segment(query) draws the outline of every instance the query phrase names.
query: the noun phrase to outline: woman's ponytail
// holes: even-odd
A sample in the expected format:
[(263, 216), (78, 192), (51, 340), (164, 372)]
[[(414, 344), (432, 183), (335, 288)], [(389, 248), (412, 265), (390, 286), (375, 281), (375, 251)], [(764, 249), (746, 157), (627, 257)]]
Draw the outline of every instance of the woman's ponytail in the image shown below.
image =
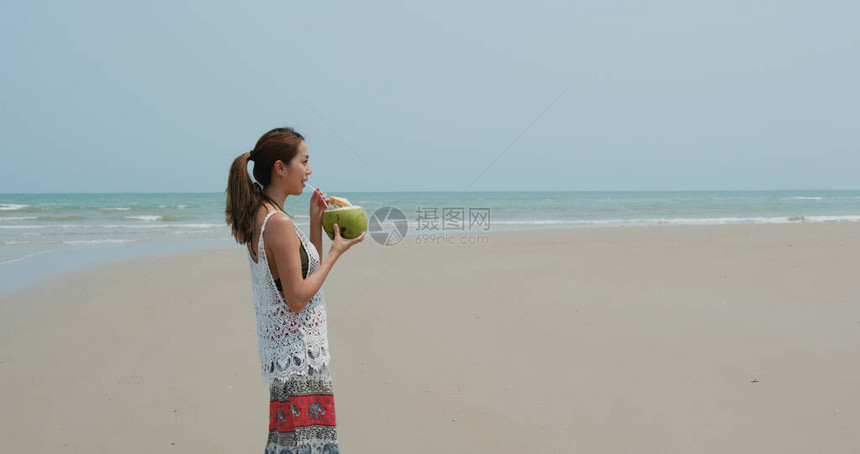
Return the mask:
[[(257, 142), (252, 152), (242, 154), (233, 161), (228, 177), (226, 207), (226, 223), (231, 226), (233, 236), (239, 244), (245, 244), (251, 241), (254, 230), (254, 223), (257, 212), (265, 200), (275, 206), (279, 205), (264, 193), (263, 189), (270, 184), (272, 171), (275, 162), (279, 160), (286, 164), (291, 162), (298, 152), (299, 146), (304, 140), (303, 136), (290, 127), (274, 128), (264, 134)], [(254, 163), (254, 178), (259, 184), (252, 181), (248, 171), (248, 163), (252, 159)]]
[(230, 168), (226, 193), (226, 223), (231, 226), (232, 235), (239, 244), (244, 244), (250, 242), (253, 234), (253, 224), (256, 213), (261, 203), (261, 196), (257, 186), (251, 179), (248, 170), (248, 164), (251, 153), (244, 153), (235, 159)]

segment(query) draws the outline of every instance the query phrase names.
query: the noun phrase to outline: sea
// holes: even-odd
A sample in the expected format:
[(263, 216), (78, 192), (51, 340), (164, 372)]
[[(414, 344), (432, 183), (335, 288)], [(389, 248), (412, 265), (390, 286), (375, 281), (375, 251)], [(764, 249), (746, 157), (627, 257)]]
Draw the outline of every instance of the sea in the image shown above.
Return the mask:
[[(369, 216), (379, 212), (380, 230), (392, 229), (405, 218), (408, 235), (461, 233), (488, 234), (493, 232), (606, 227), (745, 224), (787, 224), (841, 222), (860, 222), (860, 191), (765, 191), (579, 192), (344, 192), (335, 194), (365, 208)], [(0, 296), (11, 293), (41, 280), (90, 265), (146, 255), (165, 254), (204, 249), (238, 248), (224, 220), (225, 193), (138, 193), (134, 194), (0, 194)], [(301, 196), (288, 198), (284, 208), (301, 228), (308, 229), (310, 190)]]

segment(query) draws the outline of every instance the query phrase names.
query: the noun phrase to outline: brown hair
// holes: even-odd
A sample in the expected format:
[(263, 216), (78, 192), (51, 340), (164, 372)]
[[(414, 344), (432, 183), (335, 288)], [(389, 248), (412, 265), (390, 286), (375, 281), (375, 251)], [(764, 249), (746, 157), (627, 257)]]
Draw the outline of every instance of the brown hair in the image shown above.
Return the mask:
[[(271, 172), (275, 162), (279, 160), (288, 165), (298, 152), (298, 147), (305, 138), (290, 127), (271, 129), (258, 140), (253, 150), (235, 158), (230, 168), (226, 193), (226, 223), (231, 226), (233, 236), (239, 244), (245, 244), (251, 241), (257, 211), (265, 200), (278, 205), (262, 191), (271, 181)], [(251, 180), (247, 167), (250, 160), (254, 162), (253, 173), (256, 183)]]

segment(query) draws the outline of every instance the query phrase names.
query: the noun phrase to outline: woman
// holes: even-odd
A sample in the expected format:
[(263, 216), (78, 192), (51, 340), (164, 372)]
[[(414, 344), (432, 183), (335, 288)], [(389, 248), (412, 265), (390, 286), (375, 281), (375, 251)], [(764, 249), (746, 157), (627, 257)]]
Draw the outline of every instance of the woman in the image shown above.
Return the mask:
[[(310, 199), (310, 240), (282, 209), (286, 196), (300, 195), (311, 170), (308, 161), (308, 149), (303, 137), (291, 128), (276, 128), (264, 134), (251, 152), (237, 157), (231, 166), (227, 189), (226, 219), (237, 242), (248, 246), (253, 302), (257, 318), (259, 350), (263, 378), (270, 386), (270, 420), (266, 454), (338, 453), (336, 425), (329, 364), (326, 306), (321, 288), (327, 275), (338, 258), (353, 245), (363, 240), (364, 234), (352, 240), (343, 239), (336, 224), (329, 253), (322, 262), (322, 215), (328, 205), (326, 195), (317, 189)], [(254, 161), (253, 176), (259, 184), (252, 182), (247, 170), (248, 161)]]

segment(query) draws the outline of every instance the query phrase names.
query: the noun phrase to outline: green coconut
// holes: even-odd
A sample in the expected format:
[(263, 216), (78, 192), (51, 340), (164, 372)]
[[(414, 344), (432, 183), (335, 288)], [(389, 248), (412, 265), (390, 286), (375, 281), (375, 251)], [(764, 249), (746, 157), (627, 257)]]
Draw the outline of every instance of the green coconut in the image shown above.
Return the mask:
[(323, 214), (322, 219), (323, 227), (330, 239), (334, 240), (334, 223), (339, 226), (341, 236), (346, 239), (352, 239), (357, 237), (367, 230), (368, 221), (365, 210), (361, 206), (351, 205), (349, 206), (326, 210)]

